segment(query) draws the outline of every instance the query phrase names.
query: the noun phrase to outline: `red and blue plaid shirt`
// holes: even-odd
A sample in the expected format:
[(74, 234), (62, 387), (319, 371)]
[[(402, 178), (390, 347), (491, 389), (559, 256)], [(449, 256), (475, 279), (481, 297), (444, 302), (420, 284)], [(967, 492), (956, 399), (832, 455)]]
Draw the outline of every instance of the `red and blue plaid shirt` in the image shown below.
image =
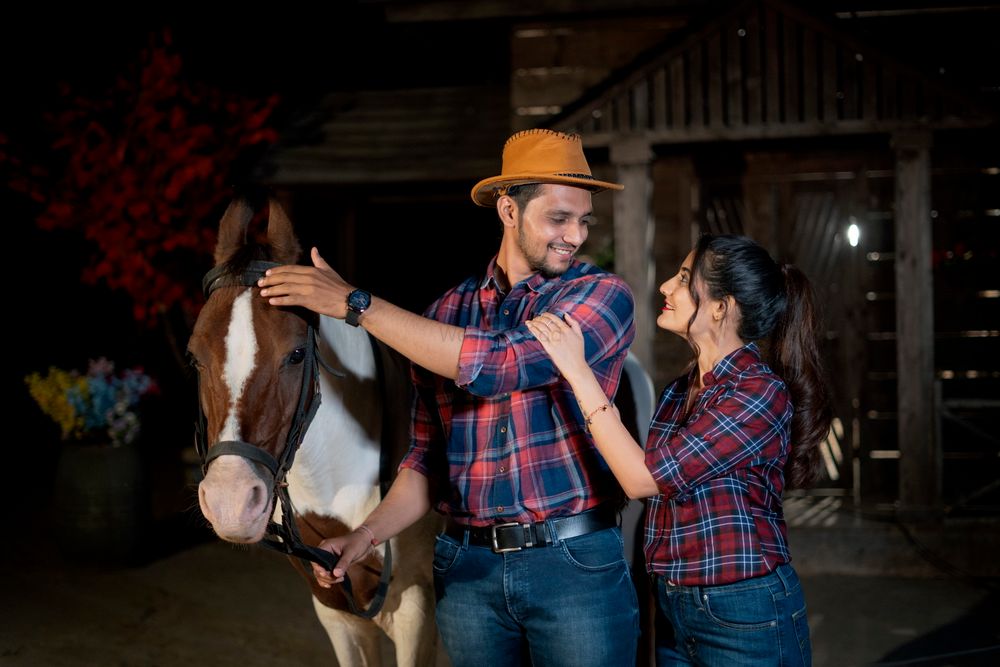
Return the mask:
[(425, 312), (426, 317), (465, 328), (456, 382), (412, 366), (417, 395), (414, 402), (411, 450), (400, 464), (428, 476), (438, 496), (437, 509), (462, 523), (479, 526), (508, 521), (529, 522), (576, 514), (622, 497), (620, 488), (584, 428), (584, 418), (570, 388), (524, 322), (547, 311), (561, 317), (568, 313), (579, 322), (584, 332), (586, 357), (604, 391), (612, 399), (616, 393), (627, 351), (634, 337), (634, 301), (623, 279), (577, 260), (559, 277), (548, 279), (537, 273), (517, 284), (505, 295), (496, 282), (494, 257), (484, 279), (470, 279), (441, 297)]
[(792, 405), (785, 383), (761, 360), (757, 346), (752, 343), (728, 355), (703, 377), (703, 389), (686, 419), (683, 414), (688, 391), (698, 367), (667, 386), (662, 395), (647, 438), (645, 461), (661, 493), (649, 499), (645, 530), (647, 569), (679, 585), (709, 585), (730, 583), (772, 572), (777, 566), (790, 560), (781, 498), (784, 485), (783, 469), (789, 452)]

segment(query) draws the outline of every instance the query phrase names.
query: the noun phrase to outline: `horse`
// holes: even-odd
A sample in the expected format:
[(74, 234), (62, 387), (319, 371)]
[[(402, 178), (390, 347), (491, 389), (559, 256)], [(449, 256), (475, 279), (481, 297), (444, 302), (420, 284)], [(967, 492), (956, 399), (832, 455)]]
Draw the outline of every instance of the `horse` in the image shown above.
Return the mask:
[[(336, 559), (315, 548), (322, 539), (354, 531), (381, 499), (387, 470), (393, 470), (408, 446), (411, 386), (406, 362), (372, 340), (365, 331), (338, 320), (295, 309), (273, 307), (260, 297), (256, 282), (267, 266), (297, 262), (302, 251), (285, 210), (274, 199), (270, 203), (265, 243), (246, 242), (253, 209), (243, 200), (234, 200), (221, 218), (213, 268), (204, 281), (208, 298), (195, 323), (187, 350), (198, 372), (203, 441), (217, 443), (210, 449), (202, 445), (204, 476), (198, 487), (199, 507), (217, 536), (238, 545), (262, 542), (287, 553), (293, 565), (310, 584), (316, 614), (330, 638), (340, 665), (381, 665), (381, 631), (393, 641), (397, 666), (404, 667), (434, 664), (437, 647), (432, 570), (433, 542), (441, 521), (432, 513), (348, 569), (354, 590), (319, 587), (305, 558), (331, 565)], [(395, 565), (388, 580), (390, 554), (395, 554)]]

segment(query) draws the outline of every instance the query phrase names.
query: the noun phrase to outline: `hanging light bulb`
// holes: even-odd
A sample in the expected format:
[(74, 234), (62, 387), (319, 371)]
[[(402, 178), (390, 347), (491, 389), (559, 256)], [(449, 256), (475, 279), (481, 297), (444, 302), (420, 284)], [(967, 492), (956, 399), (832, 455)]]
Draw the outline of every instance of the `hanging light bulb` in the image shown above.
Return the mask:
[(860, 239), (860, 229), (855, 220), (855, 218), (851, 217), (851, 222), (847, 230), (847, 237), (851, 247), (857, 247)]

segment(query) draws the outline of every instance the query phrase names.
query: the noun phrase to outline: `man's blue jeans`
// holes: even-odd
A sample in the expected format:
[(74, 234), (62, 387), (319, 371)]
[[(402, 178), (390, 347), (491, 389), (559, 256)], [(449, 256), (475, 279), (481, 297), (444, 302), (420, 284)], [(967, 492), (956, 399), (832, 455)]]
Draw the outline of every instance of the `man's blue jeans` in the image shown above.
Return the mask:
[(656, 638), (656, 666), (696, 665), (709, 667), (736, 665), (769, 666), (811, 666), (811, 649), (804, 597), (797, 575), (789, 564), (783, 564), (770, 574), (731, 584), (712, 586), (672, 586), (663, 577), (655, 576), (657, 601)]
[(620, 529), (611, 528), (565, 540), (554, 545), (498, 554), (486, 547), (465, 545), (445, 535), (437, 537), (433, 567), (437, 599), (436, 615), (439, 628), (454, 667), (514, 666), (529, 663), (539, 667), (634, 667), (638, 633), (638, 612), (636, 595), (624, 555)]

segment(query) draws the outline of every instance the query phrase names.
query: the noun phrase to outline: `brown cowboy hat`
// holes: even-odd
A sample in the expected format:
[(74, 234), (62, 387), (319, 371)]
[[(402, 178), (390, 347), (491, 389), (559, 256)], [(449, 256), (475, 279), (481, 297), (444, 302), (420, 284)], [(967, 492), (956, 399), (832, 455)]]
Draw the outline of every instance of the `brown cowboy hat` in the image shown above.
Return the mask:
[(622, 190), (624, 185), (597, 180), (593, 177), (583, 152), (582, 141), (579, 135), (571, 135), (545, 129), (533, 129), (516, 133), (507, 140), (503, 148), (502, 169), (501, 175), (482, 180), (473, 187), (471, 194), (473, 200), (478, 206), (493, 207), (497, 197), (504, 195), (510, 186), (531, 183), (548, 183), (569, 185), (584, 188), (596, 193), (605, 189)]

